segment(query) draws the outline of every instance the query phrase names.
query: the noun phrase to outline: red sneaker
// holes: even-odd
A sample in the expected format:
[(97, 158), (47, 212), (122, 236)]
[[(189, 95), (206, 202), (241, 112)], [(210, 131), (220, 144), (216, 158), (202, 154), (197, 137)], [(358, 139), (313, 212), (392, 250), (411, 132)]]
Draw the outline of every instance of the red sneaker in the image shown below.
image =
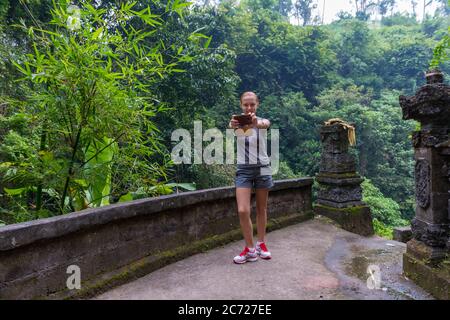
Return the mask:
[(268, 250), (264, 242), (257, 242), (256, 247), (256, 251), (260, 258), (265, 259), (271, 259), (271, 254)]
[(240, 255), (234, 257), (233, 261), (238, 264), (242, 264), (248, 261), (252, 262), (257, 260), (258, 256), (256, 250), (252, 252), (251, 253), (248, 247), (245, 247), (243, 251), (240, 254)]

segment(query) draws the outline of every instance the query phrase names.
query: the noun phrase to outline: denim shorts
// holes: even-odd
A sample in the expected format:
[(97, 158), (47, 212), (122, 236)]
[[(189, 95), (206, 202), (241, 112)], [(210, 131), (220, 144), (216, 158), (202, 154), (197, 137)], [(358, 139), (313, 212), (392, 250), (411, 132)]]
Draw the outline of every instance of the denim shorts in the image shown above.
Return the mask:
[(272, 175), (261, 175), (261, 167), (248, 167), (246, 168), (238, 168), (236, 172), (235, 180), (235, 184), (236, 188), (245, 188), (266, 189), (271, 189), (274, 185), (272, 178)]

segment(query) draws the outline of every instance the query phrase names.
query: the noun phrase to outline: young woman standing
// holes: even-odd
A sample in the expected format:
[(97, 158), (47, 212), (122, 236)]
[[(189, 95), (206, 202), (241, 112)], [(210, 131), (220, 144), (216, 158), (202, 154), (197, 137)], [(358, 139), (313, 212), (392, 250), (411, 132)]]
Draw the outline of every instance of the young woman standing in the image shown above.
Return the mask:
[[(258, 256), (263, 259), (271, 259), (271, 254), (268, 250), (265, 241), (267, 218), (267, 206), (269, 189), (273, 187), (273, 184), (270, 165), (270, 159), (267, 154), (267, 142), (265, 138), (267, 135), (260, 132), (261, 129), (268, 129), (270, 125), (270, 120), (255, 116), (259, 105), (259, 99), (255, 93), (249, 91), (242, 94), (240, 98), (240, 105), (244, 115), (251, 115), (251, 125), (240, 126), (238, 121), (233, 116), (229, 123), (229, 127), (235, 129), (235, 132), (238, 137), (238, 157), (237, 170), (235, 179), (237, 206), (240, 223), (241, 228), (246, 245), (243, 251), (233, 259), (234, 263), (240, 264), (250, 261), (256, 261)], [(257, 241), (255, 247), (253, 239), (253, 230), (251, 218), (251, 192), (254, 187), (256, 198), (256, 211)]]

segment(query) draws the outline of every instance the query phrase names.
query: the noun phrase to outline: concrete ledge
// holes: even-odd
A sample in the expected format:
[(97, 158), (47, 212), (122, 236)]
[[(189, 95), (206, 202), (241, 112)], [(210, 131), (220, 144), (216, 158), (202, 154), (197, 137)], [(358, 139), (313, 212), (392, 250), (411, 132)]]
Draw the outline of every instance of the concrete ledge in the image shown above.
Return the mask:
[[(59, 216), (0, 227), (0, 251), (8, 250), (29, 244), (36, 241), (54, 238), (84, 229), (84, 228), (97, 226), (123, 219), (153, 214), (161, 211), (180, 208), (204, 202), (231, 198), (235, 198), (235, 187), (220, 187), (177, 194), (137, 200), (105, 206), (100, 208), (82, 210), (77, 212)], [(299, 188), (312, 185), (314, 178), (307, 178), (289, 179), (275, 181), (275, 185), (271, 190), (271, 192), (284, 189)]]
[[(239, 230), (239, 220), (236, 212), (235, 187), (225, 187), (139, 200), (86, 210), (61, 216), (1, 227), (0, 232), (0, 299), (24, 299), (62, 296), (66, 289), (67, 267), (75, 264), (81, 268), (82, 286), (89, 286), (101, 280), (108, 284), (109, 274), (113, 279), (121, 268), (130, 268), (143, 259), (148, 259), (146, 265), (160, 266), (170, 260), (165, 260), (163, 252), (170, 252), (181, 247), (218, 236), (225, 235), (234, 230)], [(273, 221), (296, 214), (305, 215), (312, 210), (312, 178), (303, 178), (277, 181), (269, 193), (268, 216)], [(252, 210), (254, 216), (256, 204), (252, 194)], [(179, 256), (193, 253), (191, 248)], [(152, 265), (149, 261), (156, 261)]]

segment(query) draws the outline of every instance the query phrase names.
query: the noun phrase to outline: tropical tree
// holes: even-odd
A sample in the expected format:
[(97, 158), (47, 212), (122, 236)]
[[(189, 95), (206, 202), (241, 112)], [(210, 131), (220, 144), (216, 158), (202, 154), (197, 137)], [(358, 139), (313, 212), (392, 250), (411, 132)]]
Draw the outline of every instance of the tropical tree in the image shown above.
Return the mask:
[(383, 195), (378, 188), (374, 185), (370, 179), (364, 179), (362, 184), (363, 196), (363, 201), (370, 207), (375, 233), (381, 236), (392, 239), (393, 226), (407, 226), (409, 222), (401, 217), (399, 205), (392, 199)]
[(436, 68), (440, 65), (439, 64), (443, 63), (448, 60), (449, 56), (450, 42), (450, 27), (447, 27), (447, 32), (439, 42), (434, 49), (433, 53), (433, 57), (430, 63), (430, 68)]
[(377, 4), (379, 13), (380, 13), (382, 17), (386, 15), (389, 12), (391, 12), (391, 15), (396, 2), (396, 0), (379, 0)]
[[(133, 3), (112, 4), (108, 9), (97, 9), (87, 1), (79, 1), (79, 8), (68, 1), (53, 3), (51, 27), (47, 28), (21, 26), (28, 32), (34, 51), (23, 60), (14, 62), (31, 90), (25, 101), (9, 100), (15, 111), (27, 114), (34, 120), (30, 123), (39, 140), (30, 142), (29, 147), (35, 149), (35, 157), (11, 159), (2, 164), (3, 178), (8, 184), (7, 193), (12, 196), (32, 193), (35, 197), (32, 207), (39, 211), (43, 205), (44, 192), (53, 203), (57, 200), (58, 212), (64, 212), (78, 210), (87, 207), (107, 204), (113, 198), (141, 188), (148, 194), (171, 191), (166, 188), (155, 189), (159, 181), (166, 181), (165, 167), (168, 163), (152, 163), (147, 160), (159, 150), (158, 130), (150, 119), (164, 110), (164, 106), (154, 102), (154, 96), (149, 89), (155, 82), (176, 71), (178, 63), (191, 60), (176, 43), (146, 42), (165, 22), (162, 15), (154, 14), (149, 7), (139, 8)], [(175, 13), (181, 16), (188, 3), (173, 2), (165, 8), (165, 14)], [(172, 47), (175, 53), (163, 60), (163, 52), (168, 47)], [(5, 139), (16, 134), (11, 130)], [(199, 33), (192, 36), (197, 39)], [(13, 140), (20, 141), (17, 136)]]
[(294, 15), (297, 19), (299, 26), (301, 21), (301, 25), (305, 26), (311, 23), (313, 19), (313, 10), (317, 8), (317, 2), (316, 4), (314, 0), (297, 0), (294, 4)]
[(367, 0), (354, 0), (354, 1), (356, 12), (355, 16), (357, 19), (365, 21), (369, 19), (372, 12), (372, 10), (376, 8), (377, 4), (375, 1)]

